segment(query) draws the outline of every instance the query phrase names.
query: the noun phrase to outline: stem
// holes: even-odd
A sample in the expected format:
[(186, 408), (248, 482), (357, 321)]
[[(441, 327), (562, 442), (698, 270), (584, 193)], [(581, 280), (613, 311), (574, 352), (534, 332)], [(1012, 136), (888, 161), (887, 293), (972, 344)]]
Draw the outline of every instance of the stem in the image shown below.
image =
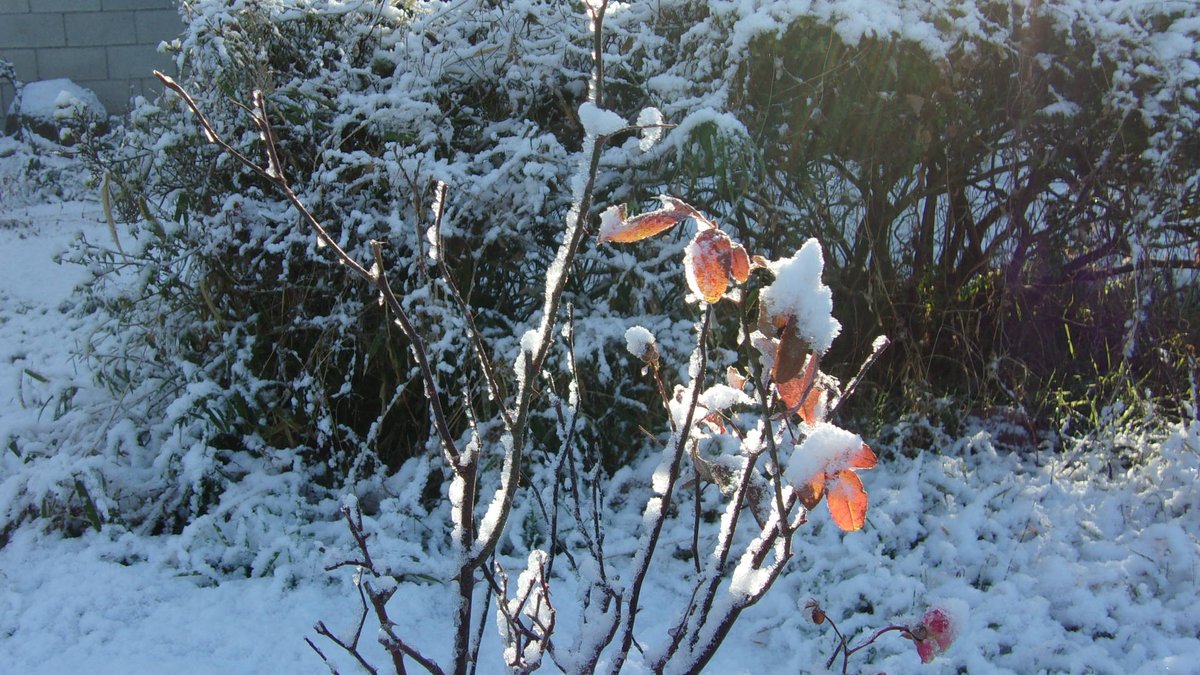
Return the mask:
[(673, 630), (671, 643), (659, 662), (653, 665), (653, 670), (660, 671), (683, 643), (693, 644), (706, 622), (723, 575), (748, 491), (755, 473), (755, 466), (761, 453), (749, 456), (739, 479), (738, 487), (726, 507), (725, 518), (726, 525), (722, 527), (706, 568), (706, 574), (698, 579), (688, 607)]
[(622, 602), (627, 607), (620, 646), (609, 671), (614, 674), (620, 671), (633, 643), (633, 632), (637, 614), (641, 590), (654, 553), (657, 547), (674, 487), (679, 475), (681, 462), (690, 434), (707, 363), (707, 353), (706, 344), (711, 323), (712, 305), (706, 305), (692, 361), (694, 366), (691, 370), (690, 397), (682, 426), (675, 434), (672, 454), (668, 463), (667, 481), (662, 493), (651, 497), (647, 505), (647, 512), (656, 504), (657, 510), (652, 517), (649, 530), (644, 535), (641, 548), (635, 558), (633, 580)]
[[(514, 423), (505, 406), (506, 395), (501, 382), (496, 375), (481, 334), (474, 321), (474, 316), (462, 295), (445, 261), (445, 256), (439, 253), (437, 263), (443, 281), (448, 287), (466, 323), (472, 344), (483, 371), (490, 395), (499, 404), (501, 416), (510, 432)], [(438, 205), (433, 226), (438, 249), (444, 251), (441, 239), (441, 226), (444, 214), (447, 185), (439, 182), (435, 188), (437, 192), (436, 201)]]
[(782, 571), (790, 557), (789, 543), (794, 529), (790, 524), (787, 514), (797, 499), (794, 492), (789, 494), (786, 504), (787, 511), (775, 514), (774, 522), (768, 521), (764, 528), (770, 534), (757, 540), (743, 555), (743, 561), (749, 560), (759, 569), (770, 550), (781, 544), (769, 569), (766, 581), (752, 594), (734, 600), (710, 633), (702, 638), (698, 633), (693, 637), (700, 648), (684, 655), (689, 659), (684, 665), (687, 672), (701, 672), (723, 642), (742, 611), (758, 602), (769, 590)]

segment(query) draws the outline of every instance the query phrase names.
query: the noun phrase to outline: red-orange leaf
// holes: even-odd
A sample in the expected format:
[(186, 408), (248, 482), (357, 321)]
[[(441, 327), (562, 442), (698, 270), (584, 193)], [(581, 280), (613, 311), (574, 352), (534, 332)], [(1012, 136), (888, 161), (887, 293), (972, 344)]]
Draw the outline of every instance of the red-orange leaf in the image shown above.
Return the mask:
[(809, 425), (814, 425), (820, 421), (822, 421), (818, 409), (820, 405), (823, 391), (820, 387), (814, 386), (810, 388), (809, 393), (804, 402), (798, 406), (798, 413), (803, 421)]
[(599, 237), (600, 242), (629, 243), (639, 241), (669, 229), (688, 217), (687, 213), (672, 209), (661, 209), (626, 218), (623, 205), (611, 220), (609, 215), (603, 216)]
[(818, 472), (808, 483), (801, 486), (798, 490), (798, 496), (803, 505), (810, 511), (814, 509), (820, 502), (824, 494), (826, 481), (824, 472)]
[(790, 380), (774, 383), (780, 399), (788, 411), (800, 407), (800, 398), (803, 394), (803, 387), (800, 378), (794, 378)]
[(737, 283), (743, 283), (748, 279), (750, 271), (750, 259), (745, 249), (741, 244), (732, 243), (731, 254), (730, 274)]
[(868, 507), (868, 496), (859, 477), (850, 468), (838, 472), (833, 476), (827, 491), (827, 504), (834, 522), (842, 531), (855, 531), (863, 528)]
[(848, 461), (848, 467), (855, 469), (873, 469), (877, 464), (877, 457), (870, 447), (864, 443), (859, 450), (849, 456)]
[(688, 246), (685, 257), (685, 267), (690, 287), (709, 304), (716, 303), (724, 294), (728, 287), (728, 272), (731, 253), (730, 239), (718, 229), (710, 229), (699, 232)]

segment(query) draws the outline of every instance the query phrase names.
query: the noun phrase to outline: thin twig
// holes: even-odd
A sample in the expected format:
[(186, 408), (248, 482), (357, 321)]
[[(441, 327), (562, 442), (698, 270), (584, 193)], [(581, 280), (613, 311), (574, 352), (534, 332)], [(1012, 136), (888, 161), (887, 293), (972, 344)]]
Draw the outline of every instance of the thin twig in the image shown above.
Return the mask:
[(640, 594), (667, 515), (673, 490), (679, 474), (681, 462), (691, 431), (707, 364), (707, 342), (712, 316), (712, 306), (706, 304), (692, 360), (694, 367), (693, 378), (690, 383), (691, 391), (682, 426), (676, 433), (674, 448), (669, 450), (672, 454), (667, 467), (667, 480), (662, 492), (651, 497), (647, 505), (648, 511), (654, 503), (657, 507), (657, 512), (649, 523), (649, 529), (643, 536), (642, 547), (635, 559), (638, 563), (632, 573), (632, 581), (622, 600), (626, 610), (620, 645), (609, 670), (614, 675), (620, 671), (634, 642), (633, 633), (639, 606)]
[(831, 418), (841, 406), (855, 391), (863, 379), (866, 373), (878, 359), (890, 344), (890, 340), (885, 336), (880, 336), (873, 342), (873, 351), (863, 362), (858, 372), (848, 385), (842, 394), (829, 403), (828, 411), (826, 417)]
[(316, 645), (312, 640), (306, 637), (305, 641), (312, 650), (319, 656), (329, 669), (332, 675), (340, 675), (339, 672), (326, 656)]
[(438, 206), (435, 213), (434, 230), (435, 245), (439, 252), (436, 259), (442, 280), (448, 287), (467, 326), (469, 336), (484, 374), (490, 395), (497, 403), (506, 426), (511, 433), (513, 421), (506, 407), (506, 394), (501, 380), (497, 377), (481, 333), (475, 323), (473, 313), (463, 297), (445, 260), (441, 231), (448, 189), (445, 183), (439, 182), (436, 186), (435, 202)]
[(403, 307), (391, 289), (376, 249), (376, 271), (369, 270), (347, 253), (330, 235), (323, 225), (293, 191), (280, 165), (272, 131), (261, 93), (255, 93), (252, 118), (267, 146), (268, 167), (264, 168), (234, 147), (220, 135), (187, 91), (173, 79), (157, 70), (153, 72), (165, 87), (179, 95), (197, 118), (207, 141), (218, 146), (242, 164), (275, 186), (297, 210), (323, 243), (332, 250), (336, 258), (356, 275), (372, 284), (381, 292), (405, 335), (409, 340), (423, 380), (439, 438), (452, 466), (457, 466), (458, 451), (441, 405), (437, 382), (429, 363), (423, 339), (413, 327)]

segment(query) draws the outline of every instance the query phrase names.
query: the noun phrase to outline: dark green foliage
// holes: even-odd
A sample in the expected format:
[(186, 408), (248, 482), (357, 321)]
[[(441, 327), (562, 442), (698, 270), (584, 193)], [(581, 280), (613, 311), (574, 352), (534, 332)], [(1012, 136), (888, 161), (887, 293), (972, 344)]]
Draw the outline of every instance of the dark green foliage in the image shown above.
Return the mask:
[[(1156, 117), (1136, 112), (1166, 85), (1079, 25), (1033, 11), (1018, 17), (1008, 3), (980, 3), (991, 34), (956, 33), (957, 13), (932, 21), (947, 36), (943, 53), (912, 39), (880, 33), (848, 41), (831, 20), (798, 13), (780, 30), (762, 30), (738, 52), (732, 18), (712, 15), (706, 2), (630, 6), (606, 23), (604, 106), (633, 121), (642, 106), (658, 105), (673, 124), (710, 111), (715, 119), (687, 126), (646, 156), (615, 139), (599, 175), (597, 210), (627, 200), (635, 212), (663, 191), (688, 197), (756, 255), (785, 257), (814, 235), (823, 243), (844, 335), (826, 361), (832, 372), (849, 376), (881, 331), (894, 341), (853, 405), (901, 407), (951, 393), (982, 410), (995, 403), (1025, 407), (1038, 422), (1055, 423), (1046, 393), (1118, 372), (1153, 386), (1182, 380), (1180, 355), (1195, 339), (1195, 298), (1175, 272), (1188, 266), (1197, 235), (1197, 103), (1177, 96)], [(441, 252), (507, 380), (520, 335), (536, 318), (544, 276), (571, 200), (572, 155), (582, 136), (577, 110), (586, 89), (590, 35), (578, 7), (547, 0), (515, 13), (504, 3), (466, 3), (429, 15), (389, 2), (369, 11), (301, 11), (279, 2), (252, 3), (235, 13), (215, 2), (196, 2), (179, 62), (182, 80), (224, 135), (254, 158), (263, 150), (240, 103), (263, 90), (289, 178), (301, 198), (358, 260), (369, 259), (368, 240), (383, 240), (391, 278), (428, 341), (448, 398), (491, 416), (464, 324), (427, 253), (434, 181), (451, 184)], [(288, 450), (326, 487), (401, 463), (428, 450), (426, 401), (406, 346), (380, 306), (319, 249), (280, 194), (208, 146), (178, 101), (168, 97), (142, 106), (92, 161), (111, 180), (118, 214), (141, 223), (131, 257), (96, 252), (102, 264), (141, 275), (137, 292), (112, 295), (100, 283), (90, 301), (115, 317), (118, 338), (103, 335), (91, 353), (115, 392), (153, 379), (158, 412), (189, 395), (186, 417), (203, 426), (211, 453), (210, 481), (179, 500), (180, 520), (243, 475), (235, 458)], [(641, 425), (661, 415), (652, 386), (619, 345), (625, 321), (652, 325), (671, 364), (687, 350), (685, 290), (678, 252), (690, 235), (682, 229), (635, 249), (584, 245), (564, 298), (574, 308), (585, 439), (609, 469), (623, 465), (642, 447)], [(551, 392), (565, 398), (567, 379), (556, 372), (539, 400), (535, 433), (550, 448), (556, 443)], [(716, 348), (737, 349), (736, 333), (715, 335)], [(1166, 348), (1165, 361), (1130, 341)], [(718, 315), (753, 311), (722, 302)], [(458, 433), (468, 426), (462, 415), (449, 421)]]

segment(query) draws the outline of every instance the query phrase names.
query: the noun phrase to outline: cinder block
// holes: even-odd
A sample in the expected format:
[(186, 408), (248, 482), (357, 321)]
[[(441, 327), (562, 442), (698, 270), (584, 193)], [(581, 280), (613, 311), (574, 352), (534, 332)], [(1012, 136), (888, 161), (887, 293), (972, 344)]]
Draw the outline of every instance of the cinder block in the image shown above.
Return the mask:
[[(153, 100), (164, 93), (165, 89), (160, 81), (155, 78), (149, 78), (141, 81), (141, 94), (149, 100)], [(173, 75), (173, 71), (163, 71)]]
[(36, 13), (57, 12), (77, 12), (98, 11), (102, 8), (100, 0), (32, 0), (30, 10)]
[(148, 44), (157, 46), (159, 42), (172, 40), (180, 35), (185, 27), (181, 18), (176, 10), (148, 10), (136, 12), (135, 21), (137, 40), (138, 44)]
[(103, 10), (130, 10), (153, 9), (161, 9), (176, 8), (179, 4), (177, 0), (101, 0)]
[(77, 81), (105, 79), (109, 76), (105, 49), (101, 47), (68, 47), (43, 49), (38, 51), (38, 71), (39, 79), (50, 79), (64, 77)]
[(67, 14), (63, 15), (66, 30), (67, 44), (71, 46), (101, 46), (137, 44), (134, 12), (94, 12)]
[(157, 69), (165, 71), (173, 64), (168, 56), (156, 52), (156, 46), (142, 45), (107, 47), (107, 54), (109, 73), (109, 79), (140, 79), (150, 77), (153, 70)]
[(0, 0), (0, 14), (19, 13), (25, 13), (29, 11), (29, 0)]
[(10, 62), (15, 67), (17, 78), (24, 82), (46, 79), (39, 75), (38, 61), (35, 49), (1, 49), (0, 58)]
[(6, 16), (0, 23), (0, 45), (7, 48), (66, 46), (62, 14), (16, 14)]
[(129, 101), (138, 91), (138, 85), (128, 80), (110, 80), (88, 81), (78, 83), (83, 86), (94, 91), (110, 115), (122, 115), (129, 111)]

